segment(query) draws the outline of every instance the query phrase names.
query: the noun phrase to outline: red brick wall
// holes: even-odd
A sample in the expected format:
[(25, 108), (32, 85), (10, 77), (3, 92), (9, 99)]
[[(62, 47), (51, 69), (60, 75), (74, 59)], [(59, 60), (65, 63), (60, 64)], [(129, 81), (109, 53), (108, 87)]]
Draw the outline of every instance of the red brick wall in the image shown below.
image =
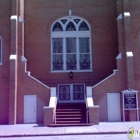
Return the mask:
[[(121, 92), (121, 91), (126, 89), (130, 87), (127, 86), (127, 77), (126, 72), (127, 74), (126, 59), (126, 48), (130, 46), (125, 46), (128, 42), (125, 43), (125, 39), (124, 39), (126, 35), (127, 34), (122, 31), (125, 26), (124, 27), (124, 22), (122, 22), (122, 24), (119, 23), (119, 24), (118, 28), (121, 25), (121, 30), (118, 31), (118, 35), (121, 35), (119, 47), (119, 53), (122, 53), (122, 59), (118, 60), (118, 70), (119, 70), (116, 76), (114, 76), (95, 88), (94, 90), (93, 88), (93, 97), (95, 104), (98, 104), (101, 98), (107, 94), (105, 93), (112, 92)], [(138, 64), (140, 59), (140, 35), (140, 29), (139, 20), (140, 16), (138, 10), (140, 6), (140, 1), (136, 0), (135, 2), (133, 1), (128, 1), (128, 3), (124, 0), (125, 5), (126, 4), (123, 8), (122, 5), (122, 1), (120, 0), (118, 4), (118, 17), (122, 12), (130, 12), (131, 24), (131, 37), (129, 41), (133, 44), (131, 44), (130, 48), (133, 48), (129, 51), (132, 51), (134, 56), (133, 58), (134, 64), (134, 76), (135, 90), (140, 90), (140, 65)], [(132, 120), (136, 120), (136, 112), (134, 112), (130, 111), (130, 116), (129, 120), (134, 121)], [(121, 111), (122, 109), (122, 97), (121, 99)], [(140, 97), (138, 93), (139, 98), (139, 102), (140, 101)], [(121, 113), (121, 118), (122, 116), (122, 111)], [(140, 106), (140, 102), (139, 103), (139, 108)], [(119, 19), (121, 20), (123, 21), (123, 19)]]
[[(33, 79), (28, 76), (25, 72), (24, 69), (25, 71), (25, 65), (24, 63), (26, 62), (21, 62), (21, 64), (19, 66), (19, 71), (20, 73), (18, 81), (18, 96), (17, 101), (18, 99), (17, 106), (18, 106), (17, 109), (17, 123), (24, 123), (24, 95), (37, 95), (37, 99), (41, 101), (44, 106), (48, 106), (49, 105), (50, 93), (50, 89), (45, 87)], [(43, 120), (37, 120), (37, 123), (39, 123), (39, 121), (43, 122)], [(38, 102), (37, 103), (37, 108), (39, 107), (40, 109)], [(44, 112), (44, 111), (42, 106), (42, 111), (40, 112)], [(37, 113), (40, 111), (38, 110), (37, 110)], [(38, 114), (37, 115), (37, 116), (40, 115), (42, 114)], [(42, 117), (43, 119), (43, 116)]]
[[(99, 103), (103, 97), (107, 95), (107, 93), (121, 93), (121, 91), (124, 89), (125, 85), (125, 81), (126, 83), (125, 79), (121, 79), (120, 81), (120, 78), (121, 72), (117, 72), (117, 73), (102, 83), (96, 87), (92, 89), (93, 95), (93, 100), (95, 105), (99, 105)], [(120, 99), (120, 104), (121, 116), (122, 118), (122, 99)], [(121, 98), (121, 94), (120, 95)], [(106, 106), (105, 108), (107, 108)]]
[[(132, 34), (131, 32), (132, 36), (131, 34), (132, 38), (131, 37), (132, 41), (132, 48), (134, 56), (134, 75), (135, 89), (139, 91), (140, 91), (140, 67), (139, 63), (140, 57), (140, 25), (139, 23), (140, 15), (138, 10), (140, 6), (140, 1), (138, 0), (134, 1), (136, 2), (132, 1), (130, 2), (130, 6), (131, 22), (131, 28)], [(140, 106), (140, 94), (138, 91), (139, 101), (139, 108)], [(140, 115), (140, 112), (139, 113)]]
[(93, 72), (85, 73), (74, 73), (74, 78), (71, 80), (69, 77), (69, 73), (50, 73), (50, 65), (51, 60), (50, 49), (51, 48), (50, 43), (50, 29), (53, 22), (59, 18), (68, 15), (69, 6), (68, 1), (64, 0), (60, 0), (56, 4), (55, 0), (48, 1), (42, 0), (29, 0), (31, 1), (26, 0), (25, 3), (25, 55), (28, 61), (28, 70), (31, 71), (32, 75), (46, 84), (50, 86), (56, 86), (60, 83), (86, 83), (86, 85), (92, 85), (109, 75), (116, 66), (115, 58), (118, 54), (117, 47), (117, 26), (116, 22), (117, 12), (116, 1), (108, 0), (109, 1), (99, 0), (101, 1), (86, 0), (72, 1), (72, 15), (79, 16), (87, 20), (91, 26), (92, 40), (92, 54)]
[(0, 65), (0, 123), (8, 123), (8, 117), (9, 99), (9, 94), (8, 96), (9, 90), (9, 65), (10, 47), (10, 11), (11, 13), (10, 4), (10, 0), (0, 0), (0, 35), (2, 38), (2, 65)]

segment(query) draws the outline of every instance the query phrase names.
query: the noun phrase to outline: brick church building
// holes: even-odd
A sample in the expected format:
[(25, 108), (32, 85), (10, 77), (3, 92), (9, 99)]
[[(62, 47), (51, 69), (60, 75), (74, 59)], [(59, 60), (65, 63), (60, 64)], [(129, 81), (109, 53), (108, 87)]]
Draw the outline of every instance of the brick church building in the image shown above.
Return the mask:
[(140, 4), (140, 0), (52, 0), (0, 0), (0, 101), (0, 124), (38, 123), (42, 123), (46, 126), (51, 125), (83, 125), (100, 124), (98, 122), (139, 121), (140, 95), (140, 45), (140, 16), (139, 12)]

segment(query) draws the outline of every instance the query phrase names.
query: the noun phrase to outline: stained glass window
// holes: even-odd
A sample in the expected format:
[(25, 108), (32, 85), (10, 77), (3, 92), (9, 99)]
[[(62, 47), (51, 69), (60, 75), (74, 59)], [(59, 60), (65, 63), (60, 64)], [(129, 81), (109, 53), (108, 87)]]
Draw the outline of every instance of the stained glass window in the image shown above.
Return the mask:
[(75, 25), (71, 22), (69, 22), (66, 28), (66, 31), (76, 31)]
[(63, 29), (60, 23), (58, 22), (57, 21), (53, 27), (53, 31), (63, 31)]
[(73, 85), (73, 99), (76, 100), (84, 100), (84, 85)]
[(63, 45), (63, 38), (53, 38), (52, 41), (53, 39), (52, 43), (53, 41), (53, 49), (52, 47), (53, 51), (52, 49), (53, 53), (53, 70), (62, 70), (63, 68), (63, 49), (62, 51)]
[(51, 35), (52, 40), (51, 45), (52, 46), (51, 53), (51, 59), (52, 61), (51, 70), (69, 71), (71, 70), (75, 71), (84, 70), (88, 71), (92, 70), (91, 67), (91, 43), (90, 44), (91, 40), (90, 38), (91, 36), (90, 27), (87, 22), (83, 19), (79, 17), (75, 17), (71, 16), (72, 17), (66, 17), (58, 19), (53, 25)]
[(60, 85), (59, 88), (59, 100), (70, 100), (70, 85)]
[(62, 19), (61, 21), (64, 25), (67, 21), (67, 19)]
[(83, 21), (80, 25), (79, 30), (80, 31), (88, 31), (89, 29), (88, 25), (86, 25), (88, 24)]
[(74, 19), (74, 21), (78, 24), (80, 20), (81, 19)]
[(86, 38), (82, 37), (84, 38), (79, 38), (79, 43), (80, 57), (80, 67), (81, 71), (83, 69), (90, 69), (90, 49), (89, 38), (84, 37)]
[(67, 68), (65, 69), (70, 70), (76, 69), (76, 38), (66, 38), (66, 62), (67, 62), (66, 66)]
[(85, 96), (85, 88), (84, 84), (66, 84), (64, 85), (59, 85), (58, 88), (58, 92), (59, 102), (63, 102), (68, 101), (66, 102), (80, 101), (84, 101), (85, 97), (84, 94)]

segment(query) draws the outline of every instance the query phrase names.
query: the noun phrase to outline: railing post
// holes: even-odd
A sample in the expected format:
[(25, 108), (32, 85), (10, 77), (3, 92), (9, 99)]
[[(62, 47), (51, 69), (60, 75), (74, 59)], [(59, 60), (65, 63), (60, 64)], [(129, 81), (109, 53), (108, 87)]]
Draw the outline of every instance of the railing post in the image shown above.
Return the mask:
[(54, 121), (56, 125), (56, 110), (55, 108), (54, 115)]
[(87, 97), (85, 92), (84, 97), (86, 105), (86, 118), (88, 124), (88, 110)]
[(53, 107), (54, 108), (53, 115), (54, 119), (53, 117), (53, 120), (56, 125), (56, 112), (57, 100), (56, 89), (57, 88), (53, 87), (51, 89), (51, 97), (49, 105), (49, 107)]

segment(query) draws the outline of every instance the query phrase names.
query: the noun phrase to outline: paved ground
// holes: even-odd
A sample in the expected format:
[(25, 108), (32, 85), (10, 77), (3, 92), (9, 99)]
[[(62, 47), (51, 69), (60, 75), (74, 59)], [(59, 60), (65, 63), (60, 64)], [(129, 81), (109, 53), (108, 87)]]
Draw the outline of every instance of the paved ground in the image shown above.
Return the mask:
[(7, 125), (0, 125), (0, 137), (6, 137), (23, 136), (42, 136), (67, 135), (76, 135), (81, 134), (79, 135), (94, 134), (127, 134), (129, 128), (133, 127), (135, 131), (136, 130), (140, 130), (140, 122), (118, 122), (114, 123), (110, 122), (103, 123), (103, 122), (98, 125), (88, 126), (84, 126), (66, 127), (44, 127), (40, 125), (34, 124), (25, 124)]
[[(0, 138), (0, 140), (130, 140), (127, 136), (126, 134), (105, 134), (101, 135), (99, 134), (97, 135), (69, 135), (53, 136), (38, 136), (22, 137), (6, 137)], [(140, 140), (140, 138), (133, 138), (133, 140)]]

